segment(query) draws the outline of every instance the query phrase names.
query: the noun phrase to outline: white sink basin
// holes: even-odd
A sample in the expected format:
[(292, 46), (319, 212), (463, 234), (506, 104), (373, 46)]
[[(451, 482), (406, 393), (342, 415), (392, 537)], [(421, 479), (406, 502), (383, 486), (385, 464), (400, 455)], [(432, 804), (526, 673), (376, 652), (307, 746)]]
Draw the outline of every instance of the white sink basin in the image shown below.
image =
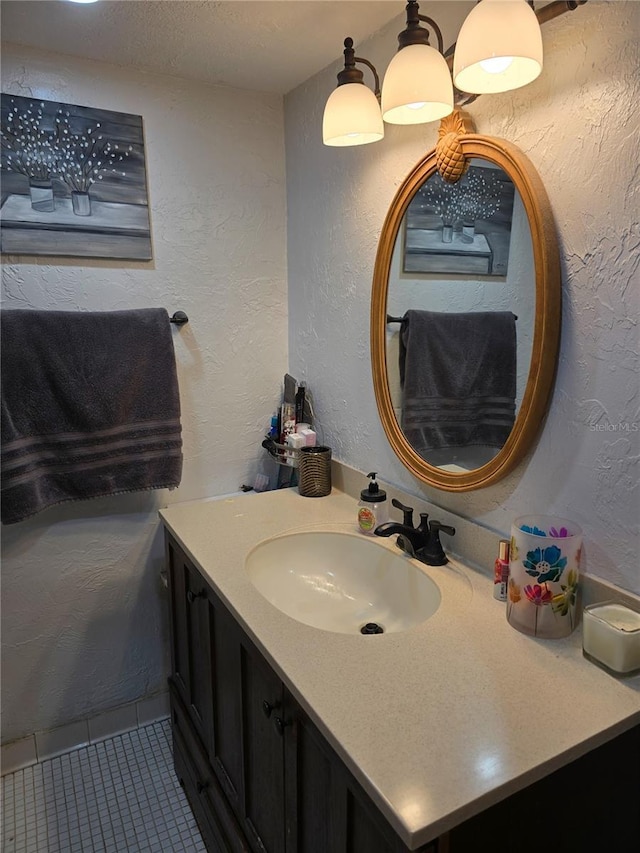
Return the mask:
[(245, 566), (253, 585), (272, 604), (290, 617), (311, 626), (333, 632), (358, 634), (366, 623), (374, 623), (380, 626), (384, 633), (405, 631), (425, 621), (435, 613), (441, 601), (440, 591), (436, 583), (405, 555), (389, 550), (374, 540), (355, 534), (327, 531), (306, 531), (283, 535), (260, 543), (248, 554)]

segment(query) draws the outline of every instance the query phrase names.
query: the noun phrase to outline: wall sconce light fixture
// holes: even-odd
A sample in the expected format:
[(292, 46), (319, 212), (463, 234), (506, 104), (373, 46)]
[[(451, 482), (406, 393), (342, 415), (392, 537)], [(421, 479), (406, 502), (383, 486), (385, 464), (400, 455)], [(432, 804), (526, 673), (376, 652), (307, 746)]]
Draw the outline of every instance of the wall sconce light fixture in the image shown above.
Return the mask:
[[(367, 60), (356, 57), (351, 37), (344, 40), (344, 57), (345, 67), (338, 75), (338, 86), (331, 94), (326, 105), (323, 118), (323, 140), (326, 145), (339, 147), (365, 144), (381, 140), (384, 135), (384, 127), (380, 107), (380, 93), (379, 78), (375, 67)], [(375, 93), (364, 84), (364, 73), (356, 67), (356, 63), (362, 63), (373, 71), (375, 83)]]
[[(398, 36), (398, 51), (389, 64), (384, 78), (381, 96), (376, 69), (368, 60), (354, 56), (352, 39), (345, 39), (345, 67), (338, 75), (338, 86), (328, 99), (323, 116), (323, 140), (326, 145), (343, 146), (364, 144), (382, 139), (384, 135), (383, 121), (395, 124), (419, 124), (438, 120), (452, 113), (455, 103), (468, 103), (480, 94), (503, 92), (519, 88), (535, 80), (542, 70), (543, 56), (540, 25), (587, 2), (587, 0), (554, 0), (535, 12), (529, 0), (480, 0), (465, 19), (456, 43), (444, 52), (441, 30), (434, 20), (420, 13), (417, 0), (408, 0), (406, 28)], [(372, 71), (375, 79), (375, 93), (364, 85), (364, 76), (354, 63), (366, 64)], [(438, 43), (437, 49), (429, 44), (429, 32), (420, 22), (426, 22), (435, 32)]]
[[(382, 114), (385, 121), (395, 124), (419, 124), (437, 120), (453, 112), (454, 94), (452, 81), (448, 66), (443, 54), (443, 41), (440, 29), (434, 20), (418, 13), (418, 3), (413, 0), (407, 4), (407, 22), (405, 30), (398, 35), (398, 51), (392, 59), (384, 77), (382, 93)], [(429, 23), (435, 31), (438, 41), (438, 49), (429, 45), (429, 31), (419, 25), (421, 20)]]
[(463, 92), (478, 94), (503, 92), (519, 88), (535, 80), (542, 71), (543, 53), (540, 25), (533, 9), (523, 0), (516, 2), (496, 0), (484, 0), (475, 6), (465, 20), (458, 36), (454, 56), (453, 77), (456, 87)]

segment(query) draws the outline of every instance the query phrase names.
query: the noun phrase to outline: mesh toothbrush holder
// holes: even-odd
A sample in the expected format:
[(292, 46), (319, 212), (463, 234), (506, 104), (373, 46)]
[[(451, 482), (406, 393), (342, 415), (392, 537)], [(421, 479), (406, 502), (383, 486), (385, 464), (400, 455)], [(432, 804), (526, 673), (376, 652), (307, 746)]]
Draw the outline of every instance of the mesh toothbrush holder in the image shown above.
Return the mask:
[(307, 497), (321, 497), (329, 495), (331, 491), (331, 449), (325, 446), (311, 446), (300, 448), (298, 473), (299, 479), (299, 494)]

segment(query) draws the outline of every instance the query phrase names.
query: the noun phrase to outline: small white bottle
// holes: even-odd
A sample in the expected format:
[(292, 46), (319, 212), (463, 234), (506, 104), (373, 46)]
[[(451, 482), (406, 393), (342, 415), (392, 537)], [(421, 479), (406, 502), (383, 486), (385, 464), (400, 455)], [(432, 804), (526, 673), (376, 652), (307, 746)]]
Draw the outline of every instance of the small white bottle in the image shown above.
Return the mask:
[(292, 433), (287, 436), (286, 443), (290, 450), (286, 450), (286, 461), (287, 465), (298, 468), (299, 464), (299, 455), (296, 451), (305, 446), (305, 440), (303, 435), (296, 433)]
[(358, 526), (360, 531), (365, 534), (373, 535), (376, 527), (388, 520), (388, 509), (386, 501), (387, 497), (386, 492), (380, 489), (376, 480), (376, 473), (372, 472), (367, 475), (371, 480), (368, 488), (361, 491), (360, 498), (358, 505)]

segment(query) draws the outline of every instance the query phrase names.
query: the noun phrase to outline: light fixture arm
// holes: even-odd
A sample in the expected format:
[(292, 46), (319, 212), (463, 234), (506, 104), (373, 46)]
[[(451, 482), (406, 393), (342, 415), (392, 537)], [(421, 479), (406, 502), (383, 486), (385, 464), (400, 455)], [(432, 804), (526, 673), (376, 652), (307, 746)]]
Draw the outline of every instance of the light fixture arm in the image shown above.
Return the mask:
[(380, 85), (379, 76), (375, 67), (371, 62), (364, 58), (358, 57), (354, 57), (354, 61), (357, 63), (361, 63), (367, 66), (372, 72), (374, 76), (374, 85), (375, 83), (374, 93), (379, 102), (380, 101), (381, 95), (381, 90)]
[(554, 2), (549, 3), (536, 11), (535, 12), (537, 18), (540, 24), (545, 23), (569, 11), (574, 11), (580, 6), (585, 4), (588, 0), (554, 0)]
[(339, 72), (337, 76), (339, 86), (351, 83), (364, 83), (364, 77), (363, 72), (356, 68), (356, 63), (360, 63), (366, 65), (372, 72), (374, 76), (375, 86), (374, 94), (379, 101), (381, 94), (379, 76), (375, 67), (371, 62), (364, 58), (355, 56), (355, 52), (353, 48), (353, 38), (347, 37), (344, 41), (344, 69)]
[(432, 27), (436, 34), (438, 41), (438, 49), (440, 53), (444, 52), (442, 32), (436, 22), (431, 18), (425, 15), (419, 13), (419, 6), (417, 0), (409, 0), (406, 7), (406, 27), (402, 32), (398, 34), (398, 50), (408, 46), (418, 44), (429, 45), (429, 31), (420, 26), (420, 22), (428, 23)]
[(438, 42), (438, 49), (440, 53), (444, 53), (444, 45), (442, 33), (437, 23), (431, 18), (425, 15), (419, 14), (418, 17), (420, 21), (424, 22), (429, 24), (435, 32)]

